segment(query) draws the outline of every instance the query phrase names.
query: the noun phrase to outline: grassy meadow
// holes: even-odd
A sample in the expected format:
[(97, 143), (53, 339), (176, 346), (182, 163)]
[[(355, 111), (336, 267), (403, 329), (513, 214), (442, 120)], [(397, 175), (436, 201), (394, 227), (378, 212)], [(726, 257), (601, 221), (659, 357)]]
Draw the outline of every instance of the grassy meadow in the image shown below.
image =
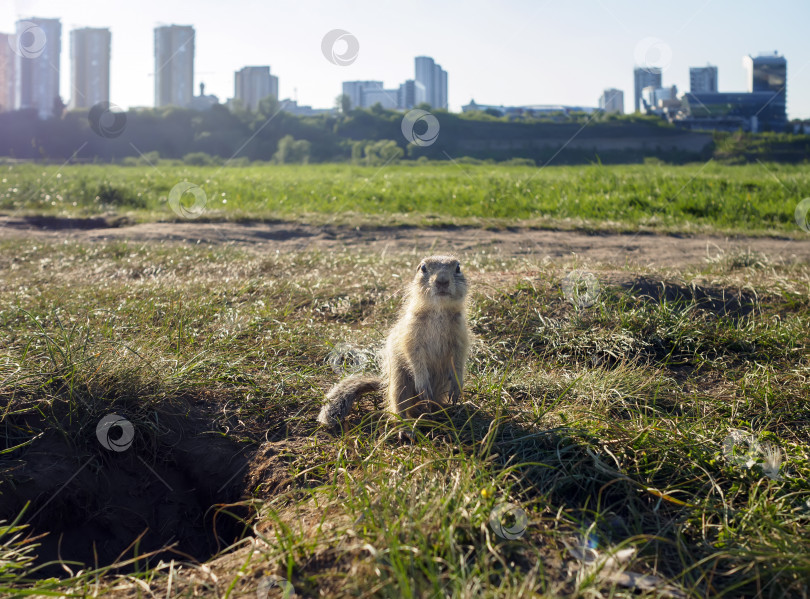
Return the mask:
[[(802, 597), (810, 593), (810, 265), (747, 252), (711, 255), (702, 262), (664, 271), (469, 252), (461, 257), (470, 285), (469, 319), (474, 339), (462, 401), (431, 422), (388, 421), (378, 397), (363, 398), (339, 433), (319, 429), (315, 421), (326, 390), (349, 371), (378, 369), (374, 357), (400, 305), (402, 285), (422, 256), (410, 251), (257, 252), (249, 248), (112, 241), (0, 240), (0, 519), (0, 596), (97, 597)], [(472, 222), (638, 228), (798, 234), (792, 211), (810, 189), (808, 170), (786, 166), (723, 167), (718, 165), (533, 168), (459, 165), (194, 168), (161, 164), (152, 167), (2, 165), (0, 212), (88, 216), (112, 210), (138, 220), (175, 219), (165, 200), (177, 180), (198, 182), (209, 197), (204, 218), (338, 218), (341, 214), (428, 222)], [(592, 273), (578, 281), (571, 271)]]
[[(416, 224), (461, 224), (512, 225), (517, 218), (531, 226), (631, 230), (643, 228), (685, 232), (717, 230), (753, 234), (784, 234), (796, 231), (794, 212), (799, 200), (810, 195), (810, 172), (804, 165), (755, 164), (729, 167), (712, 162), (686, 165), (554, 166), (542, 168), (449, 162), (414, 162), (377, 166), (334, 165), (274, 165), (231, 167), (197, 167), (163, 161), (151, 166), (68, 165), (0, 164), (0, 210), (78, 216), (110, 212), (122, 213), (141, 221), (179, 219), (167, 202), (173, 187), (184, 180), (200, 187), (205, 195), (201, 219), (305, 219), (317, 222), (398, 222)], [(191, 206), (195, 199), (188, 193), (180, 198), (181, 205)]]

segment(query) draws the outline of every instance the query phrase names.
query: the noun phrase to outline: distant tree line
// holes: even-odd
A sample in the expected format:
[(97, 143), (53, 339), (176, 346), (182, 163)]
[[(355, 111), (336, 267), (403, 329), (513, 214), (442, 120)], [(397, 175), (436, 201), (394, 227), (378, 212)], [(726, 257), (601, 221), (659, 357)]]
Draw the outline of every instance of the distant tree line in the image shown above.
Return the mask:
[[(373, 165), (402, 160), (444, 160), (453, 159), (497, 161), (515, 160), (527, 164), (543, 164), (553, 158), (555, 164), (601, 162), (640, 162), (653, 157), (673, 163), (707, 158), (713, 148), (700, 151), (674, 150), (670, 140), (695, 134), (675, 128), (654, 117), (554, 113), (541, 118), (502, 117), (482, 112), (460, 114), (431, 110), (440, 127), (437, 136), (421, 146), (409, 143), (402, 131), (404, 113), (386, 110), (378, 105), (368, 109), (351, 109), (338, 99), (339, 112), (314, 116), (298, 116), (285, 112), (282, 104), (272, 97), (263, 100), (256, 111), (214, 105), (210, 110), (197, 111), (172, 107), (115, 112), (103, 106), (87, 111), (63, 111), (56, 117), (40, 121), (34, 109), (0, 113), (0, 156), (49, 161), (144, 163), (160, 159), (180, 159), (192, 164), (221, 164), (225, 162), (271, 161), (277, 163), (344, 162)], [(643, 149), (622, 149), (620, 144), (604, 142), (623, 138), (648, 141)]]

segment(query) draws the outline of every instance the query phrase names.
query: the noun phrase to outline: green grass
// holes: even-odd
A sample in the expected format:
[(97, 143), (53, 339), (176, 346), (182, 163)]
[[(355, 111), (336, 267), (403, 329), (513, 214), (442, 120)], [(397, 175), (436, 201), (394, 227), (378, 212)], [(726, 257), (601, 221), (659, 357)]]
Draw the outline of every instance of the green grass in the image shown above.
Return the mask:
[[(398, 433), (412, 424), (385, 421), (368, 398), (351, 415), (345, 433), (334, 437), (316, 428), (315, 421), (325, 390), (339, 378), (327, 361), (332, 348), (346, 342), (367, 350), (378, 347), (399, 306), (401, 277), (412, 269), (414, 256), (343, 252), (260, 255), (237, 249), (98, 242), (88, 244), (17, 241), (0, 244), (0, 402), (3, 406), (0, 489), (6, 499), (19, 487), (19, 468), (37, 447), (58, 444), (75, 461), (50, 477), (54, 487), (93, 455), (93, 481), (113, 481), (126, 470), (158, 469), (181, 458), (182, 441), (166, 434), (192, 419), (208, 453), (220, 441), (242, 446), (251, 460), (241, 489), (248, 498), (224, 509), (249, 522), (252, 540), (226, 547), (207, 565), (153, 560), (132, 549), (120, 558), (136, 561), (135, 571), (123, 577), (101, 564), (42, 580), (29, 559), (43, 541), (18, 536), (44, 532), (43, 527), (0, 529), (0, 593), (15, 596), (38, 593), (110, 596), (252, 596), (269, 575), (288, 579), (301, 596), (403, 597), (666, 596), (627, 588), (578, 558), (585, 543), (606, 556), (626, 547), (635, 550), (620, 569), (657, 577), (659, 588), (690, 597), (803, 596), (810, 579), (810, 457), (808, 377), (810, 373), (810, 268), (736, 254), (668, 273), (616, 271), (596, 264), (548, 263), (471, 254), (464, 261), (471, 287), (470, 321), (475, 337), (462, 404), (449, 409), (448, 418), (414, 428), (414, 443), (398, 442)], [(109, 412), (126, 416), (136, 428), (134, 446), (119, 455), (100, 449), (93, 428)], [(50, 496), (52, 510), (71, 509), (71, 518), (99, 518), (90, 498), (81, 504), (82, 476), (62, 491), (52, 488), (29, 507), (17, 527)], [(602, 287), (594, 305), (579, 309), (565, 298), (559, 285), (571, 268), (590, 269)], [(764, 447), (778, 448), (784, 461), (773, 471), (757, 452), (749, 463), (726, 451), (723, 444), (732, 430), (744, 431)], [(494, 509), (507, 501), (526, 513), (527, 530), (511, 540), (499, 537), (489, 522)], [(656, 295), (654, 282), (663, 278), (679, 293)], [(138, 488), (152, 493), (161, 486), (153, 480)], [(704, 295), (692, 299), (691, 284)]]
[[(168, 207), (170, 189), (183, 180), (200, 186), (207, 197), (202, 219), (286, 219), (335, 220), (341, 222), (397, 222), (423, 224), (470, 223), (515, 224), (516, 219), (533, 226), (578, 227), (631, 230), (643, 228), (685, 232), (714, 230), (763, 234), (785, 234), (798, 232), (794, 212), (799, 201), (810, 195), (810, 172), (805, 165), (756, 164), (745, 166), (724, 166), (713, 162), (681, 166), (643, 165), (529, 168), (445, 163), (413, 163), (375, 167), (344, 165), (193, 167), (163, 161), (152, 167), (114, 167), (103, 165), (44, 166), (31, 164), (0, 165), (0, 210), (82, 216), (118, 210), (136, 220), (173, 220), (178, 218)], [(181, 202), (189, 207), (194, 199), (187, 194)]]

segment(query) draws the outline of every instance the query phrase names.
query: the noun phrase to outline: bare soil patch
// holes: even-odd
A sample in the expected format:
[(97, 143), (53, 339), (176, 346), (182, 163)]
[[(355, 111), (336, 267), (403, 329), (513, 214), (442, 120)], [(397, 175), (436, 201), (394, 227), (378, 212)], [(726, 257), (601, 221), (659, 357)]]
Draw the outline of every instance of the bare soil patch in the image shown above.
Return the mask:
[(489, 251), (506, 255), (556, 259), (576, 256), (588, 261), (654, 267), (675, 267), (702, 262), (704, 258), (724, 252), (753, 251), (773, 260), (789, 262), (810, 262), (810, 236), (805, 239), (659, 234), (619, 234), (515, 228), (496, 230), (467, 227), (422, 228), (405, 226), (395, 227), (356, 227), (329, 225), (313, 225), (283, 222), (237, 223), (162, 222), (127, 225), (125, 221), (100, 218), (86, 219), (62, 219), (54, 217), (17, 217), (1, 216), (0, 221), (0, 239), (32, 238), (46, 240), (163, 242), (236, 245), (262, 253), (273, 251), (320, 250), (325, 251), (356, 248), (377, 252), (406, 252), (449, 251), (459, 253)]

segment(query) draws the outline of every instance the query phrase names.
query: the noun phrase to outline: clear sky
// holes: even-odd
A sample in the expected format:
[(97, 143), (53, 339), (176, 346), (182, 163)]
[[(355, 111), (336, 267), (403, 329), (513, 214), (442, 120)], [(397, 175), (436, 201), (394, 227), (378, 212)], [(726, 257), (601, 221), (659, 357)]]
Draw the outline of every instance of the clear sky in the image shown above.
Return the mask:
[[(476, 0), (344, 1), (194, 0), (0, 0), (0, 31), (12, 32), (15, 20), (32, 16), (61, 18), (63, 28), (61, 93), (66, 103), (69, 98), (69, 31), (79, 26), (109, 27), (112, 33), (111, 101), (121, 106), (152, 106), (154, 95), (153, 27), (162, 24), (194, 25), (196, 32), (195, 91), (200, 81), (222, 101), (233, 96), (234, 71), (246, 65), (271, 65), (271, 72), (279, 77), (280, 96), (318, 107), (331, 107), (345, 80), (382, 80), (389, 89), (414, 76), (414, 56), (431, 55), (448, 73), (450, 110), (457, 110), (472, 99), (481, 104), (561, 104), (595, 106), (603, 89), (613, 87), (625, 91), (625, 111), (632, 110), (633, 66), (637, 59), (666, 63), (662, 82), (688, 92), (688, 67), (710, 64), (718, 66), (719, 91), (746, 91), (743, 55), (777, 51), (788, 59), (787, 109), (789, 118), (810, 118), (810, 0), (682, 0), (676, 3), (629, 0)], [(335, 28), (349, 31), (359, 42), (359, 57), (349, 66), (336, 66), (325, 59), (320, 45), (324, 35)]]

